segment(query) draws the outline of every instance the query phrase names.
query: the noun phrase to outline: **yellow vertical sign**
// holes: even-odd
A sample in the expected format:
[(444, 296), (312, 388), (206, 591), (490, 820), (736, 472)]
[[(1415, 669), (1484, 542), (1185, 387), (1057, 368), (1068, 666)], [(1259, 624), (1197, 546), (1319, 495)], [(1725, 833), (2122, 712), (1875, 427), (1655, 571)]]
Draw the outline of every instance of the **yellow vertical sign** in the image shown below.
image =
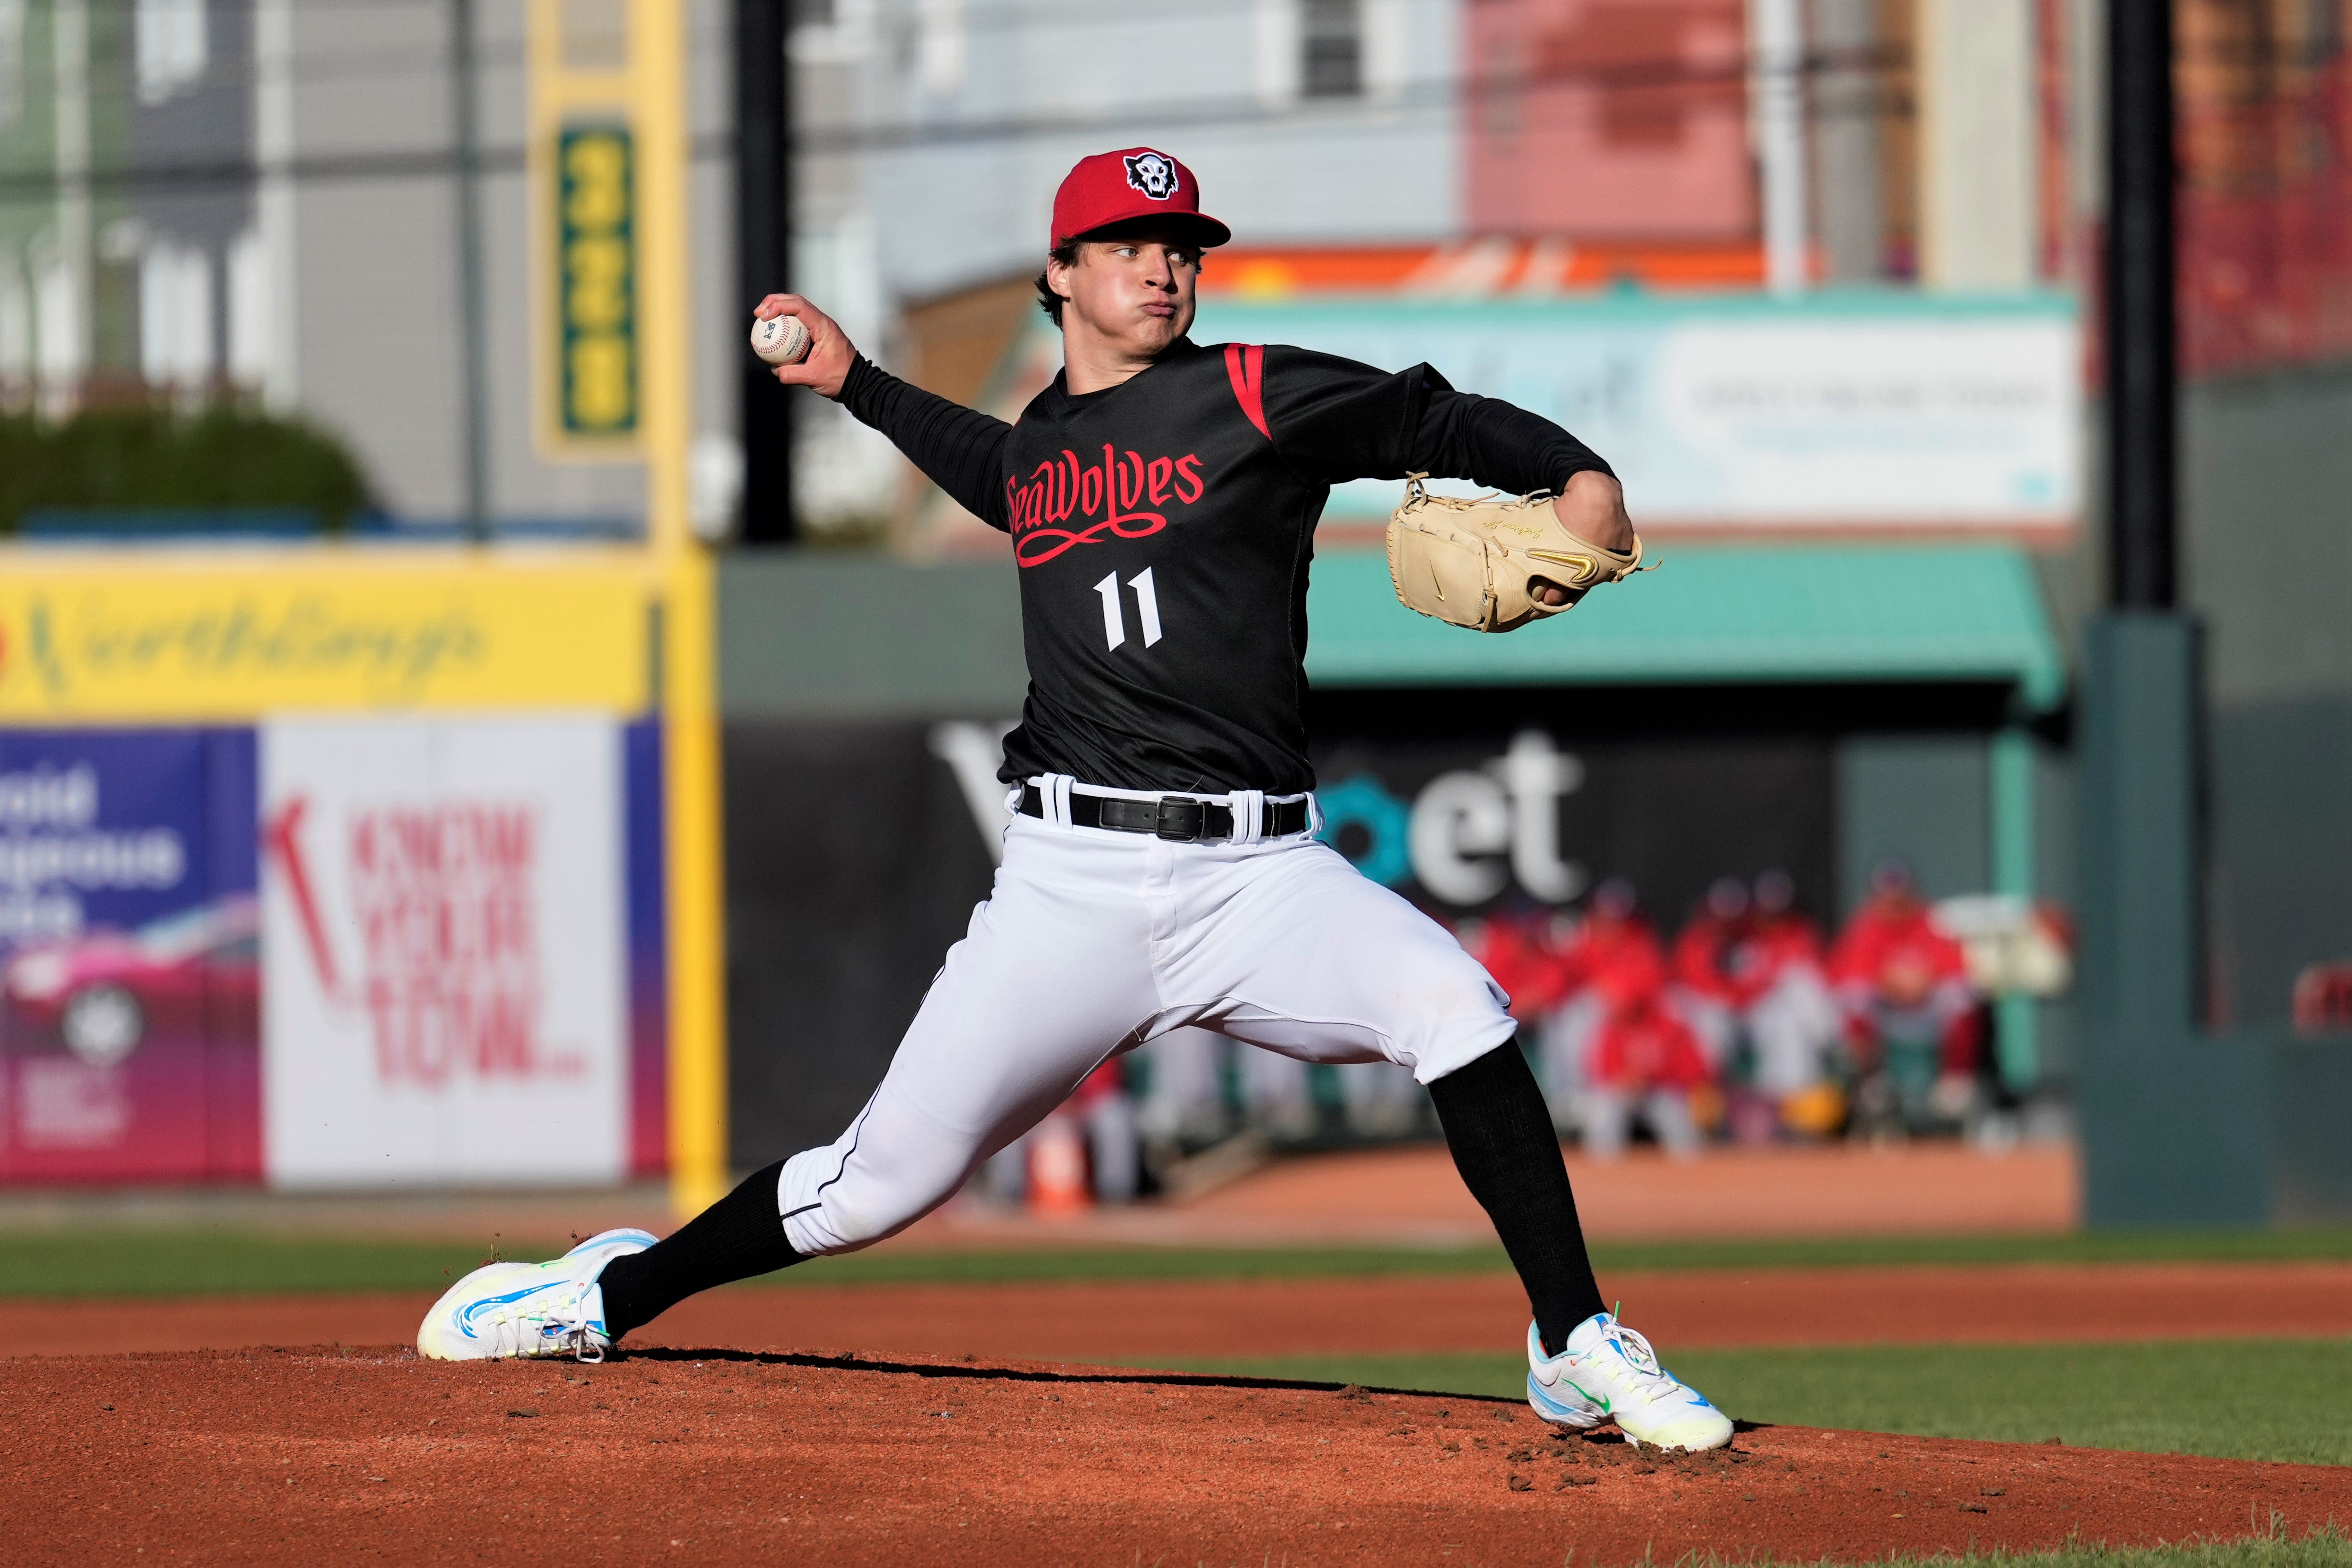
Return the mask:
[(531, 212), (534, 426), (543, 456), (555, 460), (642, 460), (653, 457), (645, 445), (646, 327), (645, 130), (647, 101), (642, 32), (628, 0), (530, 0), (529, 190)]
[(635, 434), (638, 422), (635, 185), (631, 132), (625, 125), (567, 126), (558, 132), (555, 160), (556, 277), (551, 292), (556, 308), (561, 426), (568, 437), (605, 437)]
[[(539, 300), (580, 282), (583, 298), (533, 311), (536, 321), (557, 328), (537, 353), (537, 429), (550, 456), (578, 458), (641, 458), (646, 464), (648, 552), (662, 598), (660, 664), (669, 1004), (667, 1098), (674, 1205), (683, 1217), (723, 1194), (728, 1180), (721, 850), (712, 561), (688, 526), (688, 463), (692, 427), (687, 226), (686, 30), (689, 8), (672, 0), (530, 0), (530, 139)], [(575, 231), (557, 199), (565, 181), (586, 200)], [(599, 326), (626, 316), (626, 360)], [(628, 195), (625, 229), (610, 220), (616, 188)], [(605, 287), (625, 275), (625, 299)], [(576, 430), (566, 423), (577, 412), (589, 423)], [(607, 242), (625, 235), (625, 258)]]

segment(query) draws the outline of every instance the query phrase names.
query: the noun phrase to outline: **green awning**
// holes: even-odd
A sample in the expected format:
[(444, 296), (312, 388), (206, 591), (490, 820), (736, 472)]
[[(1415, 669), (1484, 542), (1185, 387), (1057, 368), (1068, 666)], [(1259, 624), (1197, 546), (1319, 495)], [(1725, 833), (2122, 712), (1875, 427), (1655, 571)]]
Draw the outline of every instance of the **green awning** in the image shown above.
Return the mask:
[(1480, 636), (1415, 615), (1396, 602), (1381, 552), (1348, 549), (1318, 557), (1309, 595), (1309, 677), (1319, 685), (1985, 681), (2012, 684), (2033, 710), (2053, 708), (2063, 693), (2063, 668), (2031, 562), (2013, 545), (1698, 547), (1666, 543), (1652, 551), (1662, 568), (1595, 594), (1570, 615), (1505, 636)]

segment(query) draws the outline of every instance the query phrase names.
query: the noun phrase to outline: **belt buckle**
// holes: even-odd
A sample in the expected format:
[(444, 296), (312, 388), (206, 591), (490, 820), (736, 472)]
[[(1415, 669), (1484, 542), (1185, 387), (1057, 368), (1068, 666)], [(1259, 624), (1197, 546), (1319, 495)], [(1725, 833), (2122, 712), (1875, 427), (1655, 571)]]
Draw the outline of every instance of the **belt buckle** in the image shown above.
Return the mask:
[(1203, 837), (1206, 822), (1206, 804), (1197, 800), (1163, 797), (1159, 801), (1155, 836), (1163, 840), (1185, 842), (1198, 841)]

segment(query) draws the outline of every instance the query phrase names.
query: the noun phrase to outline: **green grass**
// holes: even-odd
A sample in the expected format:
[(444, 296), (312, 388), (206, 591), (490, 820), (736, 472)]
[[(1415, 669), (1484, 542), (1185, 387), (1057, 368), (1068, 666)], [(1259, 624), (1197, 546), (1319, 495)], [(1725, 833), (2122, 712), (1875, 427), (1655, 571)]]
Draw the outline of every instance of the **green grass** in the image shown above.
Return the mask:
[[(1968, 1565), (1971, 1568), (2342, 1568), (2352, 1563), (2352, 1542), (2340, 1528), (2326, 1525), (2297, 1537), (2282, 1531), (2232, 1542), (2127, 1548), (2080, 1545), (2039, 1552), (1993, 1551), (1946, 1556), (1891, 1555), (1882, 1561), (1891, 1565)], [(1750, 1560), (1694, 1555), (1661, 1568), (1728, 1568), (1735, 1563), (1753, 1568)]]
[[(83, 1230), (0, 1235), (0, 1298), (220, 1295), (431, 1289), (491, 1256), (488, 1243), (325, 1238), (241, 1232), (149, 1232)], [(1168, 1249), (1132, 1247), (1076, 1251), (929, 1252), (882, 1250), (832, 1259), (747, 1282), (747, 1288), (820, 1288), (860, 1284), (971, 1284), (1190, 1278), (1330, 1277), (1492, 1272), (1508, 1268), (1499, 1247), (1435, 1251), (1373, 1248), (1269, 1249)], [(521, 1242), (510, 1238), (499, 1243), (499, 1256), (528, 1258), (552, 1257), (570, 1244), (565, 1240)]]
[[(2172, 1261), (2352, 1260), (2352, 1230), (2112, 1232), (2067, 1236), (1841, 1237), (1594, 1245), (1595, 1266), (1605, 1272), (1729, 1268)], [(1327, 1247), (1205, 1248), (1136, 1247), (947, 1253), (879, 1248), (770, 1277), (764, 1283), (793, 1285), (1369, 1276), (1507, 1271), (1508, 1262), (1499, 1245), (1462, 1248)]]
[[(2060, 1437), (2071, 1446), (2338, 1465), (2352, 1463), (2352, 1340), (2256, 1340), (2121, 1344), (1906, 1346), (1669, 1352), (1672, 1369), (1738, 1418), (1768, 1423), (2018, 1442)], [(1517, 1355), (1465, 1354), (1251, 1358), (1183, 1362), (1181, 1369), (1509, 1397), (1523, 1396), (1526, 1369)]]
[(2032, 1263), (2352, 1260), (2352, 1229), (2126, 1231), (2031, 1236), (2013, 1235), (1826, 1237), (1720, 1241), (1600, 1244), (1591, 1248), (1596, 1265), (1603, 1270)]
[[(426, 1289), (488, 1257), (491, 1242), (334, 1237), (228, 1229), (152, 1231), (102, 1227), (0, 1233), (0, 1298), (235, 1294)], [(886, 1247), (759, 1280), (798, 1289), (851, 1285), (1333, 1277), (1498, 1272), (1508, 1267), (1499, 1247), (1435, 1249), (1363, 1247), (1245, 1248), (1099, 1247), (931, 1253)], [(2235, 1261), (2352, 1258), (2352, 1231), (2124, 1233), (2053, 1237), (1867, 1237), (1597, 1246), (1593, 1254), (1603, 1273), (1654, 1269), (2202, 1260)], [(503, 1257), (552, 1257), (567, 1241), (499, 1242)]]

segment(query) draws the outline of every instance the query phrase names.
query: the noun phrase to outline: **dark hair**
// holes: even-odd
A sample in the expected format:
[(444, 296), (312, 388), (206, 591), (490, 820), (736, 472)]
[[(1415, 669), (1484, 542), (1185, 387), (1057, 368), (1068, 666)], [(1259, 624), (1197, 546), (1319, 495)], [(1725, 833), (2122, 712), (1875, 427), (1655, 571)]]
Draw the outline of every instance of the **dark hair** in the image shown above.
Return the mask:
[[(1048, 273), (1042, 270), (1034, 280), (1039, 307), (1057, 327), (1061, 327), (1066, 299), (1054, 291), (1050, 286)], [(1049, 259), (1066, 267), (1075, 267), (1078, 262), (1080, 239), (1072, 239), (1054, 247), (1049, 252)], [(1196, 269), (1201, 266), (1202, 258), (1199, 248), (1192, 251)]]
[[(1061, 325), (1064, 306), (1067, 301), (1050, 288), (1047, 271), (1042, 270), (1034, 281), (1040, 309), (1049, 317), (1057, 328)], [(1072, 239), (1055, 246), (1049, 252), (1049, 259), (1067, 267), (1076, 265), (1078, 255), (1078, 240)]]

